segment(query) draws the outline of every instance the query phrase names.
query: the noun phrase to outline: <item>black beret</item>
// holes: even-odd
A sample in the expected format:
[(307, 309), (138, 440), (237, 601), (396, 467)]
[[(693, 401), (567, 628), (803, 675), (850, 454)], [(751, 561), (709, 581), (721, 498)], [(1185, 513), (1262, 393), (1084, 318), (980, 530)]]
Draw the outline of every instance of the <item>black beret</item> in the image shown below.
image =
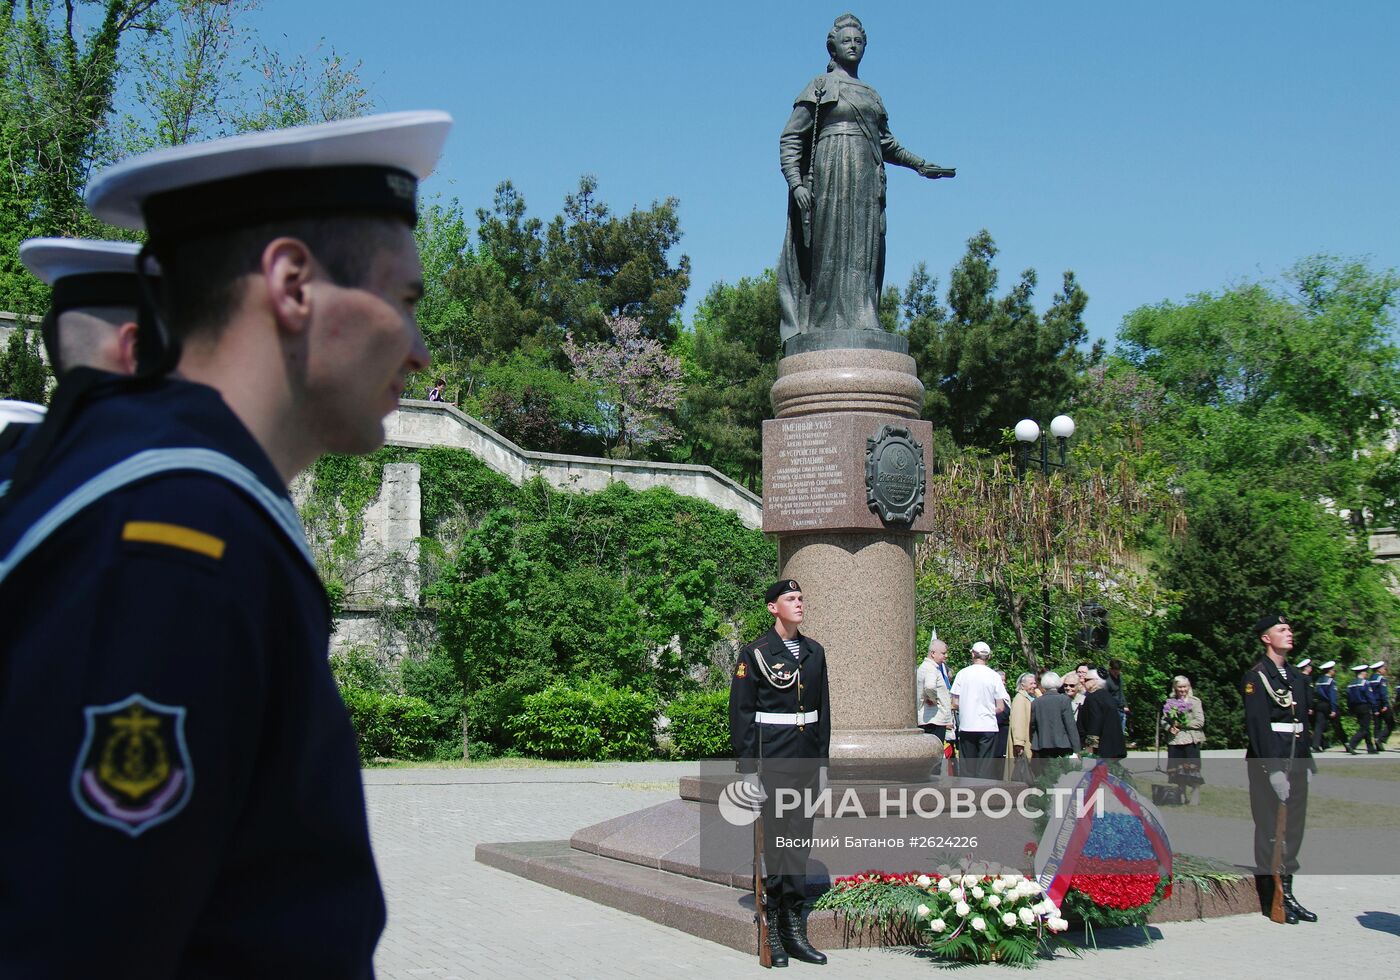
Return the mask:
[(772, 584), (765, 592), (765, 601), (769, 603), (775, 602), (781, 596), (790, 592), (800, 592), (801, 588), (795, 580), (791, 579), (783, 579)]
[(1288, 624), (1286, 619), (1282, 614), (1276, 613), (1273, 613), (1260, 617), (1257, 621), (1254, 628), (1254, 635), (1261, 635), (1274, 626), (1280, 624)]

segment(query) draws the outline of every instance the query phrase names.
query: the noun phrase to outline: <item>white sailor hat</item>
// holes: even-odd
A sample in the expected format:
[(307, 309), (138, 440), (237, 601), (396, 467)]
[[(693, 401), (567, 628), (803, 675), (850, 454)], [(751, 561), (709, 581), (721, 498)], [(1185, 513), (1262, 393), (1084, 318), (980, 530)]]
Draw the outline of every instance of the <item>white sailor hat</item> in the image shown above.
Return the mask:
[(20, 244), (19, 251), (20, 260), (31, 273), (48, 285), (54, 286), (63, 281), (80, 277), (105, 275), (128, 276), (134, 281), (136, 274), (136, 258), (142, 246), (132, 242), (61, 238), (31, 238)]
[(1319, 665), (1318, 669), (1323, 671), (1331, 669), (1336, 666), (1336, 662), (1334, 660), (1330, 660)]
[(86, 199), (89, 210), (100, 219), (121, 227), (147, 230), (153, 240), (178, 240), (213, 231), (253, 225), (280, 218), (364, 212), (396, 214), (415, 224), (417, 183), (434, 169), (452, 121), (446, 112), (431, 110), (393, 113), (241, 135), (139, 154), (98, 174), (89, 182)]
[(1304, 659), (1300, 661), (1295, 665), (1300, 669), (1309, 666), (1311, 662), (1310, 658), (1304, 658)]
[(125, 307), (137, 312), (141, 307), (142, 297), (136, 262), (141, 249), (140, 244), (118, 241), (53, 238), (33, 238), (23, 242), (18, 249), (21, 261), (30, 272), (52, 288), (50, 308), (41, 325), (41, 332), (51, 367), (60, 375), (65, 368), (60, 363), (60, 348), (57, 336), (57, 319), (63, 312), (77, 308)]
[(1352, 667), (1351, 670), (1354, 672), (1358, 672), (1371, 669), (1369, 664), (1365, 663), (1361, 663)]
[(41, 422), (45, 416), (47, 410), (46, 406), (19, 400), (0, 399), (0, 430), (2, 430), (11, 422), (26, 424)]
[(1370, 665), (1369, 669), (1373, 670), (1381, 668), (1385, 666), (1385, 661), (1379, 661)]

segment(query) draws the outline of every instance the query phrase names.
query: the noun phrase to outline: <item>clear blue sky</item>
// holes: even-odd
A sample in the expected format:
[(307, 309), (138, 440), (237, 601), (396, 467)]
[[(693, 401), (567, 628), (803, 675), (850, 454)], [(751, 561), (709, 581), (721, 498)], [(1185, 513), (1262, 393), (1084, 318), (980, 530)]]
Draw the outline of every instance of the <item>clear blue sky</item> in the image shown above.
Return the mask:
[[(1378, 269), (1400, 266), (1400, 3), (1384, 0), (1326, 5), (1291, 0), (1147, 3), (1016, 0), (984, 3), (868, 0), (853, 6), (871, 39), (861, 74), (884, 98), (895, 135), (914, 152), (960, 171), (957, 179), (933, 182), (890, 168), (887, 278), (901, 287), (921, 259), (943, 287), (968, 238), (985, 226), (999, 243), (1003, 288), (1026, 266), (1041, 273), (1036, 305), (1047, 305), (1064, 269), (1073, 269), (1090, 296), (1087, 318), (1092, 336), (1113, 336), (1124, 314), (1136, 306), (1275, 275), (1315, 251), (1369, 258)], [(713, 283), (758, 273), (775, 262), (781, 243), (786, 188), (777, 166), (777, 137), (803, 84), (826, 67), (825, 35), (844, 5), (781, 0), (708, 3), (372, 0), (270, 0), (256, 20), (267, 41), (288, 51), (310, 50), (320, 38), (362, 63), (379, 109), (444, 108), (458, 121), (429, 192), (459, 198), (468, 212), (488, 204), (497, 181), (512, 179), (537, 217), (551, 217), (585, 171), (599, 177), (601, 197), (619, 211), (676, 196), (693, 277), (686, 318)]]

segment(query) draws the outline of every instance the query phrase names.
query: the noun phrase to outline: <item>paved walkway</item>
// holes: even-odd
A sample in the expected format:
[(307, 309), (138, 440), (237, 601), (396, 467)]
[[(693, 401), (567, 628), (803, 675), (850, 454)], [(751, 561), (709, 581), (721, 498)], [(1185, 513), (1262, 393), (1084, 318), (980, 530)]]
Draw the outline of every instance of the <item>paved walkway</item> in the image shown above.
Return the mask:
[[(389, 922), (375, 958), (381, 978), (521, 977), (584, 978), (683, 976), (727, 978), (760, 973), (756, 958), (475, 863), (472, 855), (477, 842), (564, 839), (580, 827), (674, 798), (674, 779), (695, 769), (687, 764), (641, 763), (534, 769), (367, 770), (365, 784), (375, 848), (389, 908)], [(1140, 976), (1197, 978), (1218, 975), (1313, 976), (1321, 950), (1345, 951), (1346, 969), (1354, 975), (1388, 976), (1400, 948), (1400, 877), (1300, 877), (1297, 892), (1323, 921), (1287, 928), (1250, 915), (1151, 927), (1158, 941), (1146, 946), (1139, 934), (1100, 935), (1101, 950), (1042, 963), (1035, 976), (1084, 978)], [(835, 950), (826, 968), (793, 963), (788, 975), (812, 973), (813, 977), (923, 977), (944, 968), (938, 961), (908, 950)], [(959, 970), (958, 977), (1009, 976), (1001, 967)]]

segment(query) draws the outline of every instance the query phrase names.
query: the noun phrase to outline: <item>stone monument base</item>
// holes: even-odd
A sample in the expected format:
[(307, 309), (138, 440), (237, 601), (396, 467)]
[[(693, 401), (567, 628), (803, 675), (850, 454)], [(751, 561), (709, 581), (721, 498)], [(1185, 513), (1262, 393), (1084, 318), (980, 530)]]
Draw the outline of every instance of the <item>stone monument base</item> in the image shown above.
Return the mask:
[[(479, 844), (474, 857), (481, 863), (748, 953), (756, 953), (751, 860), (752, 836), (750, 828), (725, 827), (739, 853), (732, 868), (701, 867), (698, 858), (703, 828), (715, 828), (712, 811), (728, 777), (709, 776), (680, 779), (679, 798), (579, 830), (570, 840)], [(1184, 883), (1148, 917), (1152, 923), (1259, 912), (1258, 901), (1251, 876), (1203, 890)], [(840, 912), (813, 911), (808, 918), (809, 938), (819, 950), (916, 944), (919, 938), (896, 926), (848, 921)], [(954, 779), (939, 781), (942, 786), (991, 786), (988, 780)], [(814, 896), (824, 887), (818, 883), (808, 894)], [(909, 871), (909, 866), (877, 870)]]

